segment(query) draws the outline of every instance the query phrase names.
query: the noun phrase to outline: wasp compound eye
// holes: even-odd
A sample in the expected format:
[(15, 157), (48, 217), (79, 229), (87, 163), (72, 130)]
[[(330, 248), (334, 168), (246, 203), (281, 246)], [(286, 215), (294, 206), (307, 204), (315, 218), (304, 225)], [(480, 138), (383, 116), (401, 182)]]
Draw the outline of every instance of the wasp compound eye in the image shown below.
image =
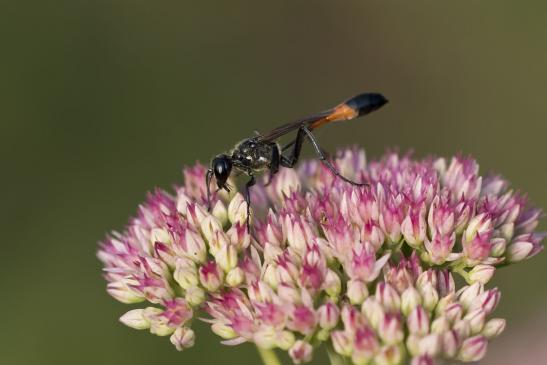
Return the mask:
[(219, 188), (223, 188), (231, 172), (232, 166), (231, 159), (226, 155), (220, 155), (213, 159), (212, 164), (213, 171)]

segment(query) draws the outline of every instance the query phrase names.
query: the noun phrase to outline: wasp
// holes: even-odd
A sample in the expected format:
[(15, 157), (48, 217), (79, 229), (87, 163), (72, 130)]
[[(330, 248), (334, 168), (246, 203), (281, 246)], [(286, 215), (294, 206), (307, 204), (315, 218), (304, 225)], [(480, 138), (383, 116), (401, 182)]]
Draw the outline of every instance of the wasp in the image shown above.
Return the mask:
[[(326, 154), (311, 131), (329, 123), (350, 120), (370, 113), (385, 105), (388, 101), (384, 96), (378, 93), (362, 93), (351, 98), (330, 109), (282, 125), (265, 134), (255, 132), (255, 136), (243, 140), (235, 146), (230, 153), (220, 154), (212, 159), (210, 167), (207, 171), (206, 178), (208, 207), (211, 211), (211, 194), (210, 183), (214, 175), (218, 190), (230, 191), (227, 181), (231, 174), (235, 172), (249, 176), (244, 193), (247, 206), (247, 226), (249, 230), (250, 206), (251, 202), (250, 193), (251, 187), (256, 184), (256, 176), (266, 172), (270, 174), (269, 183), (280, 167), (293, 168), (299, 160), (303, 144), (306, 139), (310, 142), (318, 158), (335, 176), (352, 185), (359, 186), (367, 186), (367, 182), (355, 182), (343, 176), (329, 160)], [(296, 130), (296, 138), (283, 147), (278, 143), (278, 139)]]

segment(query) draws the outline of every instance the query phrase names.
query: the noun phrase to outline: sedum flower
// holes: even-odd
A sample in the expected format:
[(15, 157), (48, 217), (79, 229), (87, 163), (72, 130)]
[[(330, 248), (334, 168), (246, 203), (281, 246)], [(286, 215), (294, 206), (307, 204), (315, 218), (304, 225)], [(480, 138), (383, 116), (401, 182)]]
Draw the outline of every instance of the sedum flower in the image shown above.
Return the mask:
[[(298, 170), (282, 169), (266, 187), (258, 183), (252, 190), (252, 218), (249, 232), (246, 225), (247, 204), (241, 193), (220, 191), (212, 194), (212, 210), (208, 213), (206, 205), (205, 167), (199, 164), (184, 171), (184, 184), (176, 188), (174, 195), (158, 189), (150, 194), (122, 233), (114, 232), (101, 241), (98, 256), (103, 264), (108, 293), (118, 301), (129, 304), (149, 302), (122, 315), (120, 320), (124, 325), (168, 337), (178, 351), (193, 346), (195, 337), (191, 324), (196, 317), (208, 323), (224, 344), (231, 345), (252, 342), (263, 349), (279, 349), (287, 352), (295, 364), (308, 362), (322, 343), (333, 349), (331, 356), (344, 358), (354, 364), (433, 364), (440, 360), (478, 361), (485, 355), (488, 343), (505, 329), (505, 319), (490, 318), (501, 298), (500, 290), (486, 287), (497, 268), (528, 259), (541, 251), (544, 234), (535, 231), (542, 211), (528, 206), (525, 197), (510, 189), (508, 183), (499, 176), (480, 176), (478, 164), (470, 158), (457, 156), (450, 161), (440, 158), (413, 159), (410, 155), (388, 153), (380, 159), (367, 162), (363, 151), (349, 148), (333, 161), (349, 178), (368, 181), (369, 187), (356, 187), (336, 178), (317, 161), (304, 162)], [(461, 275), (468, 285), (456, 287), (455, 275)]]

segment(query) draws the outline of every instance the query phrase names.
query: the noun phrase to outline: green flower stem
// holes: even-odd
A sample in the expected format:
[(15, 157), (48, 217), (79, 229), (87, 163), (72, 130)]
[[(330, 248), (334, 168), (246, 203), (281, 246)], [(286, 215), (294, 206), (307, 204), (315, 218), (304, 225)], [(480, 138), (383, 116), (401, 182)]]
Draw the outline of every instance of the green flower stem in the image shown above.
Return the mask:
[(470, 285), (472, 284), (471, 280), (469, 276), (469, 273), (464, 270), (464, 268), (463, 264), (460, 264), (453, 267), (453, 272), (457, 273), (458, 274)]
[(281, 365), (281, 363), (276, 355), (274, 350), (270, 349), (265, 349), (257, 346), (257, 349), (264, 365)]
[(344, 358), (340, 355), (334, 352), (331, 348), (327, 348), (327, 352), (330, 362), (331, 365), (346, 365), (346, 362)]

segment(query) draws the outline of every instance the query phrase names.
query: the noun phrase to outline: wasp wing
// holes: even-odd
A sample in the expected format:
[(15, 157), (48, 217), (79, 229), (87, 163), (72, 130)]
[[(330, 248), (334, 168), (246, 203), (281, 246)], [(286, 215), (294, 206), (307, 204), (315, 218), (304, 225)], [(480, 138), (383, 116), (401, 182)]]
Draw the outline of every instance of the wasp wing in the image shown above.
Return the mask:
[(333, 108), (283, 125), (258, 138), (263, 141), (273, 141), (290, 132), (306, 126), (311, 130), (332, 122), (350, 120), (369, 113), (379, 108), (385, 104), (387, 100), (383, 95), (375, 93), (363, 93), (349, 99)]

